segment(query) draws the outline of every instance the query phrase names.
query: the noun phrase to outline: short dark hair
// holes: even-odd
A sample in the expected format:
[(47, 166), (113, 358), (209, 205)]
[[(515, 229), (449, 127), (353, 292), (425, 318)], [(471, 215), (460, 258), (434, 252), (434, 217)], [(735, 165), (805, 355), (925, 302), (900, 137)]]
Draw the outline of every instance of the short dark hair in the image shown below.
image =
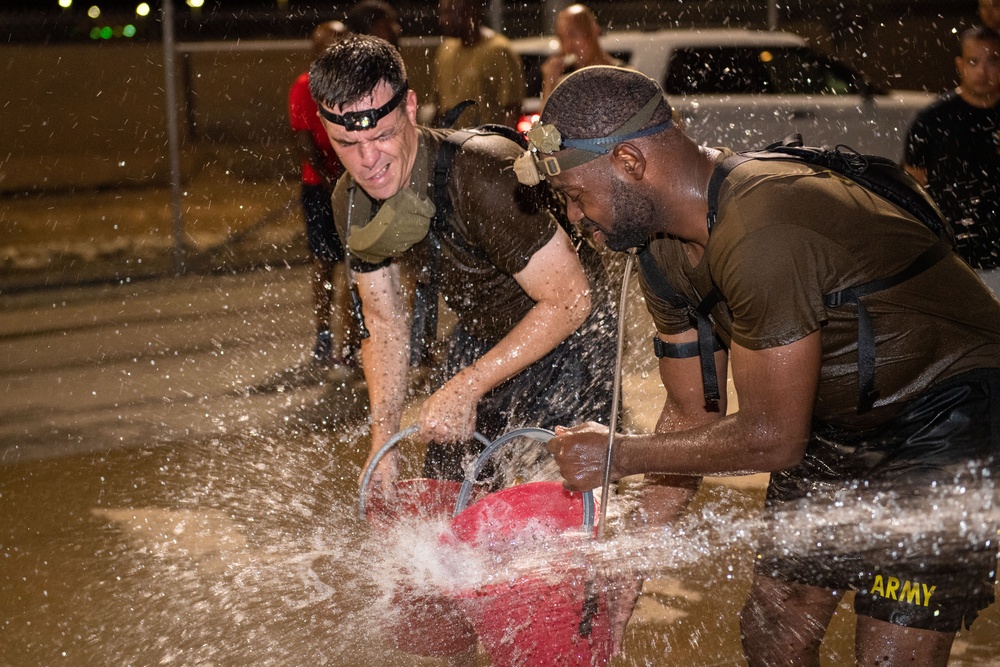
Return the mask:
[(396, 9), (388, 3), (381, 0), (361, 0), (351, 7), (347, 14), (344, 23), (351, 32), (359, 34), (371, 34), (374, 25), (381, 20), (387, 20), (391, 22), (396, 22), (400, 19)]
[(961, 55), (965, 42), (972, 39), (992, 42), (1000, 48), (1000, 33), (988, 27), (976, 25), (968, 28), (962, 31), (959, 36), (958, 47), (958, 55)]
[[(662, 95), (662, 90), (654, 80), (636, 71), (613, 66), (594, 66), (581, 69), (569, 75), (555, 88), (546, 101), (541, 117), (541, 122), (554, 124), (564, 137), (582, 139), (608, 136), (634, 116), (657, 94)], [(663, 99), (643, 129), (670, 121), (672, 111), (668, 102)]]
[(309, 71), (310, 91), (315, 101), (331, 108), (348, 106), (368, 97), (381, 82), (387, 83), (394, 95), (403, 89), (407, 82), (405, 66), (399, 51), (384, 40), (373, 36), (350, 34), (336, 42), (313, 62)]

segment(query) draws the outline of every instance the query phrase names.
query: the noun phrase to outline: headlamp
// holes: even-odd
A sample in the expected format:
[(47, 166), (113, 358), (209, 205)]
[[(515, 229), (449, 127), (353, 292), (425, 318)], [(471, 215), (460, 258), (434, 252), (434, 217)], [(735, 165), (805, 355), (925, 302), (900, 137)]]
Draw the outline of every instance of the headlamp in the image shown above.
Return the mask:
[(619, 143), (655, 134), (667, 129), (672, 125), (672, 119), (648, 128), (641, 129), (652, 117), (663, 98), (662, 93), (658, 92), (636, 114), (608, 136), (582, 139), (564, 138), (555, 125), (536, 122), (526, 134), (529, 148), (514, 162), (514, 170), (521, 184), (532, 186), (536, 185), (547, 176), (554, 176), (568, 169), (579, 166), (608, 153)]
[(399, 91), (385, 104), (375, 109), (347, 112), (341, 115), (334, 114), (319, 104), (319, 114), (329, 122), (343, 126), (348, 131), (362, 131), (374, 128), (380, 119), (392, 112), (402, 102), (408, 91), (408, 83), (404, 82)]

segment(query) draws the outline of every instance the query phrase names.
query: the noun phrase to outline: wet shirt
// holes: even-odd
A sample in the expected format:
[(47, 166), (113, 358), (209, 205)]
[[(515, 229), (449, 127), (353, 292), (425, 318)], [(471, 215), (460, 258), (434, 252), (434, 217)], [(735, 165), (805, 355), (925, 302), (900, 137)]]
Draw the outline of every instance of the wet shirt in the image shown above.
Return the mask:
[(920, 112), (911, 126), (906, 144), (905, 163), (927, 170), (928, 190), (956, 231), (956, 250), (976, 268), (987, 269), (1000, 266), (1000, 103), (988, 109), (973, 107), (952, 91)]
[[(339, 175), (342, 168), (325, 130), (319, 118), (317, 106), (310, 93), (308, 72), (300, 75), (293, 84), (289, 92), (289, 114), (291, 127), (294, 132), (308, 131), (313, 141), (325, 157), (325, 166), (329, 174)], [(301, 180), (304, 185), (321, 185), (326, 180), (316, 170), (308, 159), (303, 159), (301, 167)]]
[[(455, 313), (464, 329), (473, 336), (492, 345), (505, 336), (533, 306), (534, 302), (515, 280), (514, 275), (525, 269), (531, 257), (553, 238), (558, 223), (525, 186), (519, 184), (511, 168), (512, 161), (523, 151), (515, 143), (502, 137), (491, 135), (470, 139), (455, 153), (448, 185), (452, 209), (441, 232), (431, 231), (425, 239), (395, 259), (408, 269), (436, 283), (446, 303)], [(437, 148), (448, 131), (420, 128), (417, 161), (424, 161), (425, 168), (413, 173), (433, 174)], [(348, 191), (354, 180), (345, 175), (338, 183), (333, 199), (335, 218), (342, 236), (346, 230)], [(433, 179), (429, 176), (424, 183), (411, 183), (411, 187), (424, 188), (433, 201)], [(355, 263), (356, 270), (371, 270), (379, 267)], [(368, 197), (361, 188), (356, 188), (354, 197)], [(434, 241), (440, 245), (439, 259), (435, 260)]]
[[(880, 423), (896, 412), (892, 406), (917, 396), (938, 381), (973, 368), (1000, 367), (1000, 305), (965, 262), (954, 253), (906, 282), (863, 298), (872, 317), (876, 341), (875, 382), (879, 396), (872, 411), (858, 415), (857, 310), (853, 304), (827, 309), (824, 295), (898, 273), (938, 239), (931, 231), (902, 211), (841, 176), (805, 165), (751, 161), (735, 168), (720, 189), (718, 219), (701, 262), (692, 268), (679, 241), (668, 238), (654, 240), (649, 247), (661, 271), (685, 300), (694, 305), (716, 285), (726, 300), (712, 311), (716, 331), (727, 345), (732, 341), (753, 351), (788, 345), (819, 329), (821, 333), (822, 365), (814, 413), (817, 418), (855, 429)], [(647, 304), (659, 332), (677, 334), (693, 327), (687, 310), (663, 302), (642, 282)]]
[(511, 106), (520, 106), (525, 95), (525, 81), (521, 59), (504, 36), (495, 34), (470, 46), (464, 46), (459, 38), (446, 38), (436, 52), (434, 62), (438, 100), (438, 112), (440, 116), (464, 100), (475, 100), (477, 104), (463, 112), (455, 127), (466, 127), (489, 123), (506, 123), (505, 110)]

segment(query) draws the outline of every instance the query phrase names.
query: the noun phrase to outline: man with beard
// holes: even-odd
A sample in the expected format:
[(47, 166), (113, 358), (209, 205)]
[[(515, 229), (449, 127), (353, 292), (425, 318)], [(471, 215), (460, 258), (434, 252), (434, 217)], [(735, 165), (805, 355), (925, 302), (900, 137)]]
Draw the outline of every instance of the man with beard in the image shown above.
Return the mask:
[[(712, 176), (732, 151), (699, 146), (671, 121), (671, 108), (656, 82), (635, 71), (595, 66), (569, 75), (553, 92), (529, 138), (533, 147), (520, 161), (530, 160), (567, 197), (569, 218), (587, 225), (613, 250), (642, 248), (643, 290), (657, 330), (654, 343), (667, 396), (655, 433), (616, 436), (610, 478), (649, 473), (644, 502), (650, 515), (666, 521), (680, 512), (703, 476), (771, 472), (766, 504), (769, 531), (762, 536), (751, 591), (740, 618), (745, 655), (750, 665), (817, 665), (824, 632), (845, 592), (855, 590), (857, 662), (862, 665), (945, 665), (956, 633), (992, 602), (996, 567), (995, 526), (973, 534), (949, 523), (938, 541), (873, 542), (870, 530), (852, 532), (832, 550), (816, 550), (814, 540), (781, 542), (781, 529), (801, 516), (834, 516), (880, 506), (859, 503), (863, 495), (908, 502), (921, 517), (932, 514), (934, 492), (956, 481), (970, 485), (997, 472), (1000, 437), (1000, 304), (949, 244), (908, 213), (848, 179), (809, 164), (755, 160), (737, 163), (720, 182)], [(602, 485), (609, 434), (604, 426), (587, 424), (558, 430), (548, 446), (557, 459), (567, 488), (586, 491)], [(710, 401), (709, 378), (724, 388), (730, 363), (740, 409), (727, 416), (725, 395)], [(985, 511), (991, 499), (968, 494), (962, 511)], [(874, 332), (872, 350), (862, 345), (862, 316)], [(868, 363), (872, 368), (873, 391), (862, 392)], [(653, 287), (663, 280), (673, 289), (669, 294)], [(716, 337), (699, 337), (700, 324)]]

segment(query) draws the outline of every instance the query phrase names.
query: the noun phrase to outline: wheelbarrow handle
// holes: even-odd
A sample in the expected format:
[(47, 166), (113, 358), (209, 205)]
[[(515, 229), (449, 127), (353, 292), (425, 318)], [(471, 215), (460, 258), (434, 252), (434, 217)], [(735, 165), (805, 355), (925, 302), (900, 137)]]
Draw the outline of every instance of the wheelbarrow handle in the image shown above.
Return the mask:
[[(366, 517), (366, 503), (370, 481), (376, 467), (385, 454), (405, 438), (415, 433), (420, 429), (416, 424), (396, 433), (385, 442), (376, 452), (369, 462), (362, 476), (359, 492), (358, 516), (363, 522)], [(483, 444), (490, 445), (489, 440), (478, 432), (474, 432), (474, 438)]]
[[(486, 447), (469, 469), (461, 487), (454, 512), (455, 517), (468, 505), (475, 482), (490, 458), (500, 447), (517, 438), (526, 437), (544, 444), (554, 436), (554, 432), (546, 429), (535, 427), (525, 427), (510, 431), (500, 436)], [(583, 527), (588, 531), (594, 528), (594, 502), (592, 490), (582, 493), (583, 505)]]

